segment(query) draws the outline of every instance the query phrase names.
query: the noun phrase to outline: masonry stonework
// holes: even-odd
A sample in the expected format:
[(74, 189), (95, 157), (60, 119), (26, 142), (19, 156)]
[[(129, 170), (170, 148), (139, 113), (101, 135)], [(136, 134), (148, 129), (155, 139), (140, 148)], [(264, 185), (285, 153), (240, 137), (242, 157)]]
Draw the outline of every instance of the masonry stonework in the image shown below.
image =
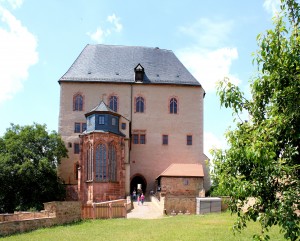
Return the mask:
[[(69, 151), (69, 157), (62, 160), (59, 169), (59, 175), (68, 185), (78, 185), (78, 171), (75, 167), (80, 161), (80, 154), (74, 152), (74, 144), (80, 143), (80, 133), (74, 133), (74, 123), (86, 123), (85, 114), (96, 106), (102, 101), (108, 106), (110, 96), (116, 96), (118, 100), (117, 112), (120, 116), (120, 131), (125, 135), (124, 162), (125, 170), (122, 166), (122, 180), (125, 184), (125, 196), (131, 193), (137, 182), (141, 181), (145, 192), (156, 191), (155, 179), (167, 168), (173, 163), (187, 163), (203, 165), (204, 173), (203, 186), (207, 191), (210, 185), (209, 174), (205, 162), (207, 158), (203, 152), (203, 100), (205, 92), (200, 83), (192, 76), (171, 51), (155, 48), (97, 45), (87, 45), (66, 74), (59, 80), (60, 88), (60, 100), (59, 131)], [(79, 93), (83, 94), (83, 109), (79, 111), (74, 111), (74, 96)], [(145, 143), (133, 143), (133, 133), (143, 133), (145, 137)], [(141, 96), (145, 102), (143, 112), (137, 112), (135, 100)], [(170, 101), (173, 97), (177, 99), (177, 113), (170, 113)], [(135, 69), (139, 64), (142, 66), (144, 75), (142, 79), (135, 78)], [(168, 135), (168, 144), (164, 145), (162, 141), (162, 135)], [(96, 186), (86, 183), (88, 192), (92, 192)], [(187, 145), (187, 135), (192, 136), (192, 145)], [(106, 187), (105, 196), (115, 196), (108, 194), (110, 187)], [(122, 121), (126, 123), (126, 129), (121, 128)], [(99, 201), (105, 199), (98, 196)], [(81, 177), (84, 173), (80, 169)], [(84, 152), (83, 145), (80, 151)]]
[(0, 237), (16, 233), (26, 232), (29, 231), (44, 227), (49, 227), (54, 225), (58, 225), (75, 222), (81, 220), (81, 202), (51, 202), (47, 203), (44, 203), (44, 210), (40, 212), (21, 212), (13, 214), (0, 214)]

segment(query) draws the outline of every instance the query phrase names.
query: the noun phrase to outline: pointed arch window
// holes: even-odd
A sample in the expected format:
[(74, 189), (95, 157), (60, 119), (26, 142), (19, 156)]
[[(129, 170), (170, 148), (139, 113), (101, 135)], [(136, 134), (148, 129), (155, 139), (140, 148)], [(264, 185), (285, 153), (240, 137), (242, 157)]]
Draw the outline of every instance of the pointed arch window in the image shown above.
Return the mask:
[(109, 163), (109, 177), (110, 181), (117, 181), (117, 165), (116, 150), (115, 146), (111, 144), (109, 147), (109, 154), (110, 158)]
[(93, 148), (91, 147), (90, 146), (86, 153), (86, 177), (87, 181), (92, 181), (93, 179)]
[(99, 144), (96, 148), (96, 162), (95, 179), (99, 181), (106, 181), (107, 179), (107, 154), (106, 145), (104, 144)]
[(84, 100), (82, 95), (81, 94), (77, 94), (73, 96), (73, 111), (82, 111), (83, 109), (83, 102)]
[(113, 95), (114, 96), (110, 96), (109, 101), (109, 105), (110, 109), (116, 112), (118, 111), (118, 97)]
[(143, 97), (140, 96), (136, 98), (136, 112), (138, 112), (143, 113), (144, 111), (145, 103), (143, 102), (145, 102)]
[(177, 114), (178, 104), (178, 102), (176, 98), (171, 98), (170, 101), (170, 107), (169, 105), (170, 114)]

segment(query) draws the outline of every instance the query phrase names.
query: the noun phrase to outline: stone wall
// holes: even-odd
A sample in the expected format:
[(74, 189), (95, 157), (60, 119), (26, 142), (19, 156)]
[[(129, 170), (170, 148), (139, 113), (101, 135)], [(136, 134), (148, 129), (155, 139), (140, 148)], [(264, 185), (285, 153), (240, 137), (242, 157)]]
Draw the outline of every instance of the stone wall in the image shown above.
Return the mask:
[(161, 186), (161, 193), (164, 194), (168, 195), (169, 194), (177, 196), (184, 195), (198, 197), (200, 192), (203, 190), (203, 178), (201, 177), (161, 177), (161, 182), (160, 180)]
[(171, 195), (167, 195), (165, 196), (164, 205), (165, 213), (168, 215), (172, 214), (170, 213), (174, 213), (178, 214), (180, 213), (184, 214), (187, 213), (192, 214), (196, 214), (196, 200), (195, 196), (179, 196)]
[(54, 225), (75, 222), (81, 220), (81, 203), (73, 201), (71, 202), (54, 202), (44, 203), (45, 210), (38, 212), (31, 213), (27, 212), (22, 212), (11, 214), (0, 214), (0, 237), (2, 236), (29, 231), (44, 227), (49, 227)]

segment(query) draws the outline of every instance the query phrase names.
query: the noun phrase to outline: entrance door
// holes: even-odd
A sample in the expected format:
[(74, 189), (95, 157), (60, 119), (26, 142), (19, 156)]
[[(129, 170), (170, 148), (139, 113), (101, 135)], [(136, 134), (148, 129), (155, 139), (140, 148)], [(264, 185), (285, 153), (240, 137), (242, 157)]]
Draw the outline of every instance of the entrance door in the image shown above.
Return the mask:
[(141, 188), (143, 193), (146, 194), (147, 187), (147, 183), (145, 178), (141, 175), (137, 174), (139, 175), (135, 175), (131, 180), (130, 187), (130, 193), (132, 193), (134, 189), (137, 191), (139, 190), (137, 190), (138, 188), (138, 184), (141, 184)]

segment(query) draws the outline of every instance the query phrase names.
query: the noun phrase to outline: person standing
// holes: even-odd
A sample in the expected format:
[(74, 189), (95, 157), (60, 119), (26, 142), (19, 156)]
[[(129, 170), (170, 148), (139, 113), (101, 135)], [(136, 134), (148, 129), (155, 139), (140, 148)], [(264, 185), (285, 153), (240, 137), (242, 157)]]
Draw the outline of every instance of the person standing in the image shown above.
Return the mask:
[(134, 188), (133, 195), (133, 201), (137, 200), (136, 199), (136, 190)]
[(143, 205), (145, 197), (143, 193), (141, 195), (141, 201), (142, 205)]

